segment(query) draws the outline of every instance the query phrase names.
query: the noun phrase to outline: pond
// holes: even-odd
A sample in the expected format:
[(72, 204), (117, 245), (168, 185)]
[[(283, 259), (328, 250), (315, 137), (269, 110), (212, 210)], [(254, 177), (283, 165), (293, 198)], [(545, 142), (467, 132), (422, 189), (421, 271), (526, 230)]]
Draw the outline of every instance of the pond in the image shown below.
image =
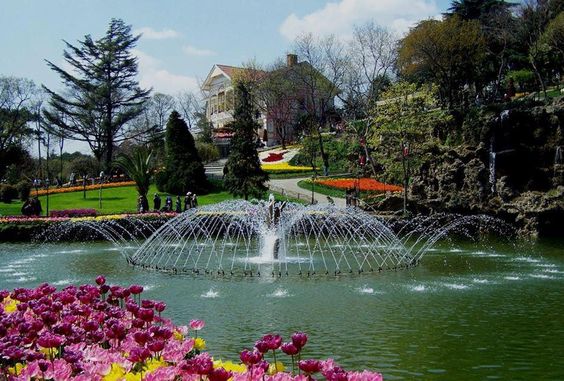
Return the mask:
[(0, 288), (33, 287), (45, 281), (61, 288), (70, 284), (92, 283), (97, 275), (104, 274), (110, 283), (124, 285), (137, 283), (144, 286), (146, 298), (162, 300), (168, 304), (165, 314), (177, 324), (186, 324), (191, 319), (204, 319), (207, 324), (202, 333), (210, 352), (217, 358), (237, 360), (239, 350), (250, 346), (264, 333), (275, 332), (287, 337), (298, 329), (311, 335), (304, 356), (319, 358), (333, 357), (339, 364), (352, 369), (370, 368), (382, 372), (386, 380), (415, 379), (439, 380), (474, 379), (564, 379), (564, 365), (561, 357), (564, 352), (564, 241), (518, 246), (503, 244), (476, 245), (467, 243), (441, 244), (425, 254), (419, 266), (408, 269), (360, 274), (300, 276), (236, 276), (214, 277), (207, 275), (167, 274), (129, 266), (118, 250), (108, 243), (69, 243), (34, 245), (20, 244), (0, 244)]

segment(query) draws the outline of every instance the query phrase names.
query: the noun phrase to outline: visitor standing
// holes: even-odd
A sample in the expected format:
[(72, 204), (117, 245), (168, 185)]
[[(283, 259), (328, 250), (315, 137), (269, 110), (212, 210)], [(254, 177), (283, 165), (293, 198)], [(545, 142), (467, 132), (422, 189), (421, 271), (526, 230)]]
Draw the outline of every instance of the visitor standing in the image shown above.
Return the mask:
[(161, 206), (161, 199), (158, 193), (155, 193), (153, 201), (154, 205), (154, 209), (155, 211), (159, 211)]
[(175, 205), (176, 207), (176, 211), (177, 213), (181, 213), (182, 211), (182, 205), (181, 201), (180, 196), (177, 196)]
[(192, 207), (192, 199), (191, 192), (187, 192), (185, 197), (184, 200), (184, 212)]
[(191, 204), (192, 202), (192, 207), (195, 208), (198, 206), (198, 203), (196, 194), (195, 193), (192, 195)]
[(172, 199), (170, 195), (168, 195), (165, 202), (165, 211), (170, 212), (172, 211)]

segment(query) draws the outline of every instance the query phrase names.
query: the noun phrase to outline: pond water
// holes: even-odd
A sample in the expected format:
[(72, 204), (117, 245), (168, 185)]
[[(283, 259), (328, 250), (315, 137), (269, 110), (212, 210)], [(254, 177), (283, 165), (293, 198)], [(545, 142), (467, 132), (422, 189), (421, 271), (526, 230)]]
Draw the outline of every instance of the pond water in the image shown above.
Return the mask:
[(165, 312), (176, 324), (185, 324), (192, 318), (204, 319), (207, 325), (202, 332), (211, 353), (217, 358), (237, 360), (239, 350), (251, 346), (263, 333), (276, 332), (287, 338), (295, 330), (302, 330), (311, 335), (304, 356), (321, 358), (332, 357), (343, 366), (353, 369), (369, 368), (382, 372), (386, 380), (534, 379), (553, 380), (564, 379), (564, 251), (564, 241), (518, 247), (500, 244), (480, 245), (461, 243), (440, 245), (425, 255), (419, 266), (406, 270), (336, 276), (316, 275), (312, 277), (294, 275), (278, 277), (222, 277), (179, 275), (154, 272), (128, 266), (118, 250), (108, 243), (23, 245), (15, 244), (0, 244), (0, 288), (33, 287), (46, 281), (60, 288), (70, 284), (92, 283), (96, 275), (104, 274), (110, 283), (124, 285), (138, 283), (145, 287), (144, 297), (166, 301), (168, 306)]

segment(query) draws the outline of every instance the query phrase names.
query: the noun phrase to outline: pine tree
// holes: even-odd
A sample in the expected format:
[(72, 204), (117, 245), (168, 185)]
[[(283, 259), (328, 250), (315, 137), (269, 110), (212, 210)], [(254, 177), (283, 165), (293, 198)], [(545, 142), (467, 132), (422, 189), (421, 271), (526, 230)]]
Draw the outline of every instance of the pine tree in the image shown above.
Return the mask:
[(89, 34), (75, 46), (65, 41), (67, 48), (64, 53), (65, 62), (73, 69), (67, 71), (47, 60), (48, 66), (60, 76), (67, 91), (58, 93), (43, 87), (50, 96), (51, 110), (44, 113), (48, 122), (61, 128), (73, 139), (87, 142), (98, 161), (103, 162), (106, 169), (110, 170), (115, 146), (131, 136), (128, 132), (128, 123), (140, 114), (151, 90), (141, 89), (136, 78), (138, 69), (137, 58), (130, 54), (140, 36), (132, 36), (130, 27), (121, 20), (112, 18), (105, 36), (95, 41)]
[(226, 164), (227, 170), (224, 181), (226, 187), (230, 193), (236, 196), (242, 196), (247, 200), (250, 195), (258, 198), (262, 197), (267, 189), (264, 183), (268, 181), (268, 174), (262, 170), (255, 145), (256, 131), (259, 126), (253, 117), (254, 111), (252, 104), (251, 96), (248, 89), (243, 82), (239, 82), (236, 86), (236, 97), (237, 103), (234, 114), (234, 120), (232, 127), (234, 131), (234, 135), (231, 140), (230, 153)]
[(200, 194), (205, 193), (209, 190), (210, 186), (205, 174), (205, 170), (200, 157), (196, 149), (194, 138), (189, 131), (187, 124), (180, 116), (179, 112), (173, 111), (168, 119), (165, 136), (165, 148), (166, 154), (165, 165), (165, 169), (157, 175), (157, 185), (160, 191), (172, 194), (181, 195), (185, 194), (189, 191)]

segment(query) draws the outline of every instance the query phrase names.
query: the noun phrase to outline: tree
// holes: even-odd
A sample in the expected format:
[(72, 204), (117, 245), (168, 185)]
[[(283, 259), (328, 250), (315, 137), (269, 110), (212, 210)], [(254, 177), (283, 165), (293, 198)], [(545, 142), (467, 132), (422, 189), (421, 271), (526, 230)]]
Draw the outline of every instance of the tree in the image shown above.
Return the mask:
[(190, 131), (196, 128), (200, 113), (202, 109), (202, 103), (194, 93), (189, 91), (184, 91), (177, 94), (175, 100), (181, 115), (186, 122)]
[(419, 87), (414, 83), (398, 82), (391, 86), (382, 96), (383, 100), (373, 109), (371, 124), (374, 131), (372, 143), (377, 149), (379, 158), (384, 164), (388, 163), (391, 168), (398, 160), (401, 164), (401, 175), (404, 188), (404, 214), (407, 208), (408, 188), (411, 173), (411, 163), (418, 152), (419, 146), (428, 138), (432, 138), (433, 127), (439, 124), (448, 122), (451, 117), (443, 111), (436, 109), (437, 100), (436, 95), (437, 91), (436, 87), (426, 85)]
[(22, 140), (31, 135), (32, 130), (27, 123), (35, 119), (33, 112), (33, 102), (34, 96), (37, 91), (35, 84), (31, 80), (22, 78), (0, 76), (0, 178), (3, 177), (8, 166), (19, 161), (18, 157), (14, 156), (16, 152), (23, 151)]
[(268, 175), (261, 167), (257, 151), (255, 147), (255, 134), (259, 124), (254, 120), (255, 110), (251, 97), (251, 93), (244, 82), (240, 81), (236, 83), (236, 104), (234, 112), (234, 120), (231, 127), (234, 129), (234, 135), (231, 140), (231, 150), (226, 164), (227, 170), (224, 181), (226, 187), (230, 193), (236, 196), (243, 196), (247, 201), (249, 196), (253, 196), (258, 198), (262, 197), (267, 189), (264, 183), (268, 181)]
[(131, 155), (126, 154), (122, 154), (115, 160), (114, 165), (124, 171), (136, 184), (136, 188), (140, 196), (146, 197), (149, 190), (153, 167), (151, 161), (152, 157), (151, 153), (142, 147), (137, 147)]
[(335, 98), (340, 91), (340, 86), (344, 78), (346, 71), (345, 63), (348, 58), (344, 55), (345, 47), (335, 36), (329, 36), (322, 39), (315, 39), (311, 33), (297, 37), (294, 43), (294, 50), (304, 61), (298, 65), (294, 65), (292, 71), (288, 74), (294, 83), (302, 101), (302, 109), (310, 116), (309, 121), (305, 126), (304, 133), (309, 136), (316, 137), (319, 144), (320, 152), (323, 161), (325, 175), (329, 167), (329, 160), (323, 145), (322, 129), (330, 122), (331, 116), (335, 114), (335, 107), (334, 102)]
[(168, 119), (165, 137), (165, 150), (166, 154), (165, 167), (162, 171), (157, 174), (157, 186), (160, 190), (171, 194), (182, 195), (189, 191), (197, 193), (206, 193), (209, 189), (209, 183), (205, 174), (205, 170), (196, 148), (194, 139), (189, 131), (186, 123), (180, 116), (179, 112), (173, 111)]
[(128, 124), (142, 112), (150, 92), (139, 87), (136, 77), (138, 69), (137, 58), (130, 54), (140, 36), (132, 36), (130, 27), (121, 20), (113, 18), (104, 37), (94, 41), (89, 34), (76, 46), (64, 41), (67, 48), (64, 52), (64, 60), (72, 69), (66, 70), (46, 59), (47, 65), (61, 77), (67, 92), (59, 93), (43, 87), (51, 97), (50, 102), (51, 110), (45, 111), (44, 115), (49, 122), (67, 131), (73, 139), (87, 142), (96, 158), (109, 170), (112, 162), (115, 145), (131, 137), (128, 133)]
[(400, 44), (398, 62), (400, 72), (403, 76), (421, 81), (434, 81), (439, 87), (439, 93), (443, 104), (453, 108), (463, 103), (462, 90), (463, 86), (471, 84), (472, 79), (476, 78), (485, 53), (484, 39), (478, 22), (474, 20), (465, 21), (453, 16), (442, 21), (434, 20), (424, 20), (412, 29), (406, 37), (401, 40)]

